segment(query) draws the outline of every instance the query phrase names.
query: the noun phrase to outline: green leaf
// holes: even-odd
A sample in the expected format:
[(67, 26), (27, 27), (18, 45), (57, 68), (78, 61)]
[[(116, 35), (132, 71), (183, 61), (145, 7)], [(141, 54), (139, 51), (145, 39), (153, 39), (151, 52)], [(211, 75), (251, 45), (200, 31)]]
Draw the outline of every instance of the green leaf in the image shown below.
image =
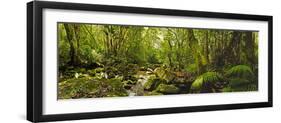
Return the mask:
[(193, 90), (194, 90), (198, 91), (202, 89), (203, 84), (208, 82), (213, 83), (223, 80), (223, 79), (222, 75), (216, 72), (207, 72), (203, 74), (196, 78), (194, 82), (192, 83), (191, 88)]
[(232, 77), (247, 78), (251, 78), (255, 75), (254, 74), (252, 70), (249, 66), (245, 65), (239, 65), (235, 66), (231, 68), (227, 71), (225, 75), (228, 77)]
[(157, 87), (156, 91), (161, 93), (168, 94), (174, 94), (179, 93), (180, 89), (173, 85), (161, 84)]

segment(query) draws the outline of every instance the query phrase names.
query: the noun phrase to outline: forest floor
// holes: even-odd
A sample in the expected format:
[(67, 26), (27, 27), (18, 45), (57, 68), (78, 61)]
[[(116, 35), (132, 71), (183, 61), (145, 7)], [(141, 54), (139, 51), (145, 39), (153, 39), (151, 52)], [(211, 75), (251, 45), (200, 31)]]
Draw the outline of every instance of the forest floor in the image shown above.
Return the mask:
[(151, 68), (143, 68), (136, 66), (129, 69), (132, 69), (126, 73), (117, 74), (120, 70), (110, 67), (110, 69), (100, 68), (91, 69), (87, 70), (83, 68), (65, 71), (64, 76), (60, 76), (59, 89), (59, 99), (72, 98), (83, 98), (100, 97), (123, 96), (142, 96), (170, 94), (179, 94), (184, 92), (188, 92), (188, 87), (185, 86), (190, 85), (190, 79), (186, 79), (182, 78), (188, 76), (180, 76), (176, 74), (185, 74), (182, 72), (176, 72), (169, 71), (161, 67)]
[[(136, 64), (130, 64), (126, 65), (106, 66), (89, 69), (83, 68), (71, 68), (64, 71), (60, 76), (58, 85), (59, 87), (58, 98), (61, 99), (88, 98), (110, 97), (139, 96), (164, 95), (179, 94), (202, 93), (212, 93), (242, 91), (257, 91), (257, 84), (250, 81), (239, 76), (235, 78), (229, 78), (223, 77), (220, 73), (216, 72), (206, 72), (199, 76), (195, 74), (189, 73), (185, 71), (175, 71), (170, 68), (163, 66), (155, 65), (151, 65), (157, 67), (140, 67)], [(238, 65), (229, 70), (232, 71), (237, 72), (237, 68), (240, 68), (237, 75), (243, 75), (239, 73), (242, 73), (251, 75), (253, 74), (247, 66), (242, 65)], [(235, 73), (229, 72), (229, 74), (237, 74)]]

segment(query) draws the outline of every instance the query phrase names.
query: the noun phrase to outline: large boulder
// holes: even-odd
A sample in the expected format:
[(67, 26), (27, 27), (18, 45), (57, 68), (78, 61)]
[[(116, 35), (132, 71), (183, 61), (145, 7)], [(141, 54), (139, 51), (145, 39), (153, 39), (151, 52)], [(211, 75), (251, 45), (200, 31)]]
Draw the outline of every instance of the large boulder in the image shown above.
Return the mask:
[(82, 78), (77, 78), (69, 79), (60, 83), (59, 84), (59, 99), (63, 99), (80, 98), (86, 98), (105, 97), (113, 97), (128, 96), (128, 94), (126, 91), (126, 89), (124, 89), (123, 84), (120, 79), (114, 78), (110, 79), (98, 78), (89, 78), (86, 77)]
[(156, 91), (164, 94), (176, 94), (180, 92), (180, 89), (177, 87), (173, 85), (161, 84), (157, 87)]
[(144, 89), (147, 90), (151, 91), (157, 88), (159, 84), (165, 82), (165, 80), (162, 80), (154, 75), (153, 75), (149, 77), (147, 81), (144, 85)]
[(105, 72), (107, 76), (105, 77), (109, 79), (111, 78), (114, 78), (117, 74), (118, 73), (118, 69), (115, 67), (111, 66), (107, 66), (106, 68), (105, 66)]
[(159, 95), (163, 95), (163, 94), (156, 91), (152, 91), (152, 92), (145, 93), (144, 96), (148, 96)]
[(154, 73), (157, 74), (155, 75), (161, 79), (168, 81), (166, 82), (170, 82), (175, 78), (175, 74), (169, 70), (161, 67), (156, 67), (158, 68), (154, 69)]

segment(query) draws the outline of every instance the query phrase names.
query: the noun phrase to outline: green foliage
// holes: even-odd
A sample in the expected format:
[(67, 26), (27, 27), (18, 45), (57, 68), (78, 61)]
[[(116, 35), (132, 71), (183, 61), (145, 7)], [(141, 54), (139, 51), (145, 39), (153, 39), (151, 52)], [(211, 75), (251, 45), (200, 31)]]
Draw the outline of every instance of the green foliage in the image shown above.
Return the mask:
[(97, 73), (105, 72), (105, 68), (97, 67), (99, 68), (94, 69), (94, 72)]
[(186, 67), (186, 71), (191, 72), (189, 73), (194, 73), (194, 75), (197, 71), (197, 69), (198, 69), (196, 64), (190, 64)]
[(258, 32), (231, 30), (205, 29), (154, 27), (114, 25), (80, 24), (74, 23), (58, 23), (58, 38), (59, 76), (59, 99), (82, 98), (120, 96), (128, 96), (157, 95), (167, 94), (196, 93), (220, 92), (245, 91), (255, 91), (258, 87)]
[(229, 92), (238, 91), (256, 91), (257, 89), (257, 85), (254, 81), (254, 74), (250, 67), (246, 65), (238, 65), (231, 68), (226, 72), (226, 76), (229, 77), (229, 89), (223, 91)]
[(156, 91), (164, 94), (174, 94), (179, 93), (180, 89), (173, 85), (161, 84), (156, 88)]
[(152, 91), (152, 92), (145, 93), (144, 96), (152, 96), (159, 95), (163, 95), (163, 94), (156, 91)]
[(203, 88), (203, 84), (206, 83), (216, 84), (214, 83), (217, 82), (224, 80), (223, 79), (222, 75), (216, 72), (207, 72), (203, 74), (196, 78), (196, 80), (192, 83), (191, 88), (192, 90), (199, 91)]
[(90, 64), (97, 63), (97, 64), (101, 63), (102, 57), (102, 55), (98, 53), (89, 46), (88, 45), (85, 45), (81, 46), (80, 52), (81, 56), (80, 54), (81, 61), (85, 64)]
[(199, 76), (192, 84), (191, 89), (194, 90), (201, 90), (204, 82), (204, 78), (201, 76)]
[(123, 96), (127, 96), (127, 92), (126, 91), (123, 87), (121, 80), (117, 79), (106, 79), (88, 78), (74, 78), (59, 83), (59, 99), (81, 98), (103, 97), (108, 97)]
[(70, 59), (69, 54), (69, 49), (70, 51), (69, 46), (69, 45), (63, 41), (62, 41), (60, 42), (59, 43), (59, 48), (60, 46), (59, 54), (60, 60), (59, 61), (59, 65), (62, 66), (66, 66)]
[(258, 87), (256, 86), (258, 85), (246, 79), (236, 78), (232, 78), (231, 80), (230, 78), (229, 86), (222, 91), (227, 92), (236, 92), (251, 91), (257, 91)]
[(144, 85), (144, 89), (147, 90), (151, 90), (149, 91), (156, 89), (160, 83), (164, 83), (165, 81), (166, 80), (161, 80), (161, 79), (153, 75), (154, 76), (150, 76), (147, 81)]
[(235, 66), (231, 68), (226, 72), (226, 76), (230, 77), (234, 77), (247, 78), (251, 78), (255, 75), (254, 74), (252, 70), (249, 66), (245, 65), (239, 65)]
[(147, 57), (147, 62), (153, 64), (158, 64), (159, 62), (158, 57), (156, 53), (149, 53)]
[(162, 67), (157, 67), (154, 71), (154, 72), (156, 75), (158, 77), (163, 80), (167, 80), (165, 81), (169, 82), (175, 78), (175, 75), (168, 69), (166, 69)]
[(92, 70), (87, 70), (87, 73), (92, 76), (95, 76), (96, 72), (96, 70), (94, 69), (90, 69)]
[(229, 80), (229, 87), (230, 87), (229, 91), (240, 91), (246, 89), (245, 87), (251, 83), (249, 80), (240, 78), (233, 78)]
[(128, 80), (122, 82), (125, 89), (129, 89), (136, 84), (136, 81)]

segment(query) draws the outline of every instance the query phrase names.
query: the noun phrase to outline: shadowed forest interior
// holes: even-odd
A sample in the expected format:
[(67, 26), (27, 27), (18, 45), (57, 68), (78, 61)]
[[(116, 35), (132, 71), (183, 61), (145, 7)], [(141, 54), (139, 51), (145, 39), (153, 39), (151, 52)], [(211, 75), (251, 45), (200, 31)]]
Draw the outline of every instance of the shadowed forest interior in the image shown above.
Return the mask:
[(212, 29), (177, 28), (173, 27), (155, 27), (137, 26), (115, 25), (88, 24), (78, 23), (58, 23), (58, 64), (59, 68), (58, 75), (58, 99), (92, 98), (105, 97), (143, 96), (158, 95), (187, 94), (236, 92), (258, 91), (258, 31), (230, 30)]

